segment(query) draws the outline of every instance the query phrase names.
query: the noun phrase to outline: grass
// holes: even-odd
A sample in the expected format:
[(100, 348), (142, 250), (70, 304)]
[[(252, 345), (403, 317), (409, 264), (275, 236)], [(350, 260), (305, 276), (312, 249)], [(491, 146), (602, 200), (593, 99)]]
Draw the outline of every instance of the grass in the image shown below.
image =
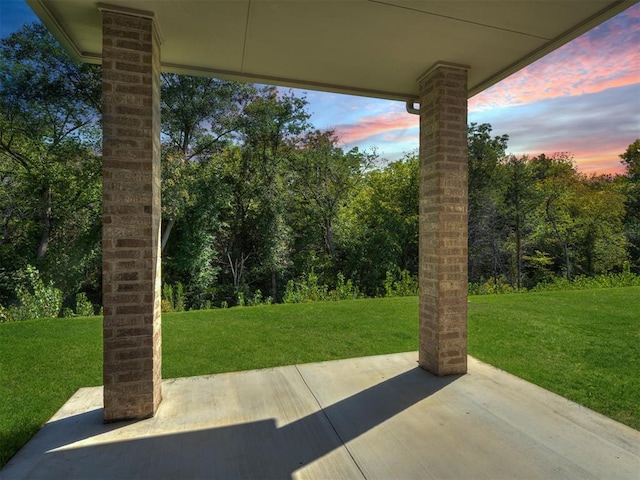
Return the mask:
[[(640, 294), (640, 287), (614, 289), (469, 297), (469, 352), (476, 357), (638, 429), (640, 425), (640, 383), (636, 380), (640, 365), (640, 304), (635, 300)], [(167, 314), (163, 315), (163, 377), (168, 378), (415, 350), (417, 346), (417, 297), (406, 297), (307, 304), (285, 305)], [(0, 466), (4, 464), (79, 387), (101, 385), (102, 342), (100, 317), (79, 319), (38, 320), (0, 325)]]
[[(233, 371), (362, 356), (417, 350), (417, 297), (383, 299), (364, 299), (349, 301), (297, 304), (288, 304), (210, 311), (199, 311), (163, 315), (163, 376), (167, 378)], [(194, 334), (203, 341), (194, 342)]]
[(38, 320), (0, 324), (0, 466), (4, 465), (9, 459), (64, 403), (79, 387), (100, 385), (102, 381), (102, 329), (100, 317), (87, 318)]
[(575, 291), (531, 293), (519, 295), (470, 297), (469, 353), (480, 359), (639, 430), (640, 426), (640, 301), (640, 287), (621, 288)]

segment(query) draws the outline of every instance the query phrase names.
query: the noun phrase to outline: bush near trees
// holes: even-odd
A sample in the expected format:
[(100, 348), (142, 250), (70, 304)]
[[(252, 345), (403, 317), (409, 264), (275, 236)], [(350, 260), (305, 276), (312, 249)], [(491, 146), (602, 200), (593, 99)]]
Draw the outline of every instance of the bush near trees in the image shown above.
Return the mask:
[[(162, 74), (162, 199), (163, 310), (168, 311), (269, 303), (415, 294), (417, 290), (419, 161), (415, 153), (390, 163), (378, 158), (375, 151), (343, 148), (335, 132), (314, 129), (304, 98), (279, 89), (212, 79)], [(0, 42), (0, 306), (0, 321), (15, 317), (51, 315), (89, 315), (101, 304), (101, 246), (100, 67), (74, 63), (43, 26), (34, 23)], [(630, 278), (640, 273), (640, 138), (619, 156), (626, 170), (622, 175), (588, 176), (579, 172), (570, 154), (507, 156), (508, 135), (494, 136), (489, 124), (470, 124), (468, 132), (469, 162), (469, 280), (472, 293), (495, 293), (566, 285), (611, 283), (617, 274)], [(24, 272), (37, 280), (29, 284), (18, 282)]]

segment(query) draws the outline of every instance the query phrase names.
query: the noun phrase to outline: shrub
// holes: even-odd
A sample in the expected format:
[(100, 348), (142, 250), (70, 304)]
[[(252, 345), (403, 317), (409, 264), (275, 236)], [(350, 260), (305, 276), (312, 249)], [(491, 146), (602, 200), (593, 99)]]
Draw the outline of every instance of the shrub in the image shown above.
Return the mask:
[[(516, 293), (518, 290), (509, 283), (504, 276), (501, 276), (482, 283), (470, 283), (468, 287), (469, 294), (474, 295), (501, 294), (512, 293)], [(519, 292), (523, 292), (527, 289), (521, 288)]]
[(174, 286), (170, 284), (164, 283), (162, 289), (162, 312), (180, 312), (185, 310), (185, 303), (184, 288), (181, 282), (177, 282)]
[(283, 300), (282, 298), (283, 303), (300, 303), (300, 296), (296, 284), (293, 280), (289, 280), (286, 287), (283, 296)]
[(161, 301), (161, 312), (164, 313), (169, 313), (174, 312), (173, 308), (170, 302), (167, 300), (163, 298)]
[(13, 318), (10, 310), (0, 305), (0, 323), (2, 323), (9, 322), (14, 320)]
[(386, 275), (384, 283), (385, 297), (392, 297), (413, 296), (418, 293), (418, 280), (411, 276), (410, 272), (406, 270), (402, 270), (399, 274), (400, 278), (396, 280), (396, 276), (390, 271), (386, 271)]
[(89, 316), (93, 316), (95, 313), (93, 305), (88, 299), (86, 293), (82, 292), (76, 294), (76, 308), (75, 312), (77, 316), (81, 316), (84, 317)]
[(304, 303), (322, 301), (332, 301), (361, 298), (364, 296), (350, 279), (345, 281), (345, 277), (342, 273), (338, 273), (336, 279), (336, 288), (331, 290), (324, 284), (320, 284), (313, 268), (304, 278), (304, 276), (297, 282), (290, 280), (287, 284), (283, 297), (283, 303)]
[(240, 291), (237, 294), (237, 306), (243, 307), (248, 305), (246, 304), (244, 292)]
[(364, 296), (355, 285), (354, 287), (352, 280), (350, 279), (345, 282), (345, 276), (341, 273), (337, 273), (336, 289), (329, 291), (329, 300), (345, 300), (361, 298)]
[(287, 284), (283, 297), (283, 303), (305, 303), (326, 300), (328, 297), (328, 285), (320, 285), (318, 282), (318, 277), (313, 269), (308, 273), (306, 279), (304, 276), (297, 282), (290, 280)]
[(62, 290), (55, 288), (51, 280), (46, 286), (41, 277), (39, 272), (35, 267), (28, 265), (23, 272), (24, 284), (17, 287), (16, 293), (21, 305), (12, 310), (12, 316), (17, 320), (22, 320), (40, 318), (48, 318), (57, 317), (61, 310), (63, 298)]
[[(578, 275), (571, 281), (564, 277), (553, 277), (548, 281), (540, 283), (528, 290), (534, 292), (551, 291), (582, 290), (589, 289), (612, 288), (640, 286), (640, 275), (635, 274), (630, 271), (629, 263), (625, 263), (622, 272), (597, 275), (593, 276)], [(483, 283), (469, 283), (469, 295), (501, 294), (518, 292), (515, 288), (508, 283), (504, 277), (498, 277), (497, 279), (488, 281)], [(526, 292), (527, 290), (522, 288), (520, 292)]]
[(182, 282), (177, 282), (175, 288), (174, 300), (173, 307), (175, 311), (180, 312), (185, 310), (185, 301), (184, 288)]
[[(274, 302), (271, 296), (263, 297), (262, 293), (260, 289), (257, 289), (253, 296), (246, 297), (243, 291), (237, 293), (238, 301), (237, 306), (251, 306), (270, 305)], [(224, 305), (223, 308), (227, 308)]]
[(254, 294), (253, 298), (249, 298), (248, 304), (249, 306), (270, 305), (274, 302), (271, 296), (263, 297), (261, 290), (258, 289)]
[(545, 291), (576, 290), (625, 287), (636, 286), (640, 286), (640, 275), (630, 272), (628, 264), (621, 273), (613, 273), (597, 275), (591, 277), (582, 275), (576, 276), (571, 282), (564, 277), (555, 277), (549, 282), (541, 283), (532, 288), (533, 291)]

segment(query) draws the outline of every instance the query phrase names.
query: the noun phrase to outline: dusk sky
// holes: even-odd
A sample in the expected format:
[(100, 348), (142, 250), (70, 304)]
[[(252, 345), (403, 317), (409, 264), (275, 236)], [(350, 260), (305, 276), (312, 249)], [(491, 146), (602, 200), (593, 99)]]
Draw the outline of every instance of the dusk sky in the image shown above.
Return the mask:
[[(640, 138), (640, 7), (639, 3), (526, 68), (470, 99), (469, 104), (469, 122), (491, 123), (494, 135), (509, 134), (509, 153), (534, 156), (543, 153), (569, 152), (580, 170), (586, 173), (606, 173), (623, 172), (619, 156), (635, 139)], [(334, 128), (344, 143), (344, 147), (377, 148), (379, 156), (392, 161), (405, 155), (418, 149), (418, 117), (406, 113), (404, 103), (335, 94), (307, 91), (308, 109), (315, 127), (321, 129)], [(4, 38), (37, 18), (23, 0), (0, 0), (0, 37)]]

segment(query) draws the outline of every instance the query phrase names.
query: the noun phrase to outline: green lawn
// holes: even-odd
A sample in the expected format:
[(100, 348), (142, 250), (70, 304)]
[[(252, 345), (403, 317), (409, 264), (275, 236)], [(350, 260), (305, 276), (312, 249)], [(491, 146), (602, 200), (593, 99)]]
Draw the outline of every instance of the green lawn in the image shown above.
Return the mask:
[(417, 350), (417, 297), (410, 298), (368, 299), (349, 301), (297, 304), (288, 304), (210, 311), (185, 312), (163, 316), (163, 377), (170, 378), (327, 360)]
[[(640, 430), (640, 382), (636, 379), (640, 366), (640, 320), (639, 287), (616, 289), (535, 293), (516, 295), (471, 297), (469, 316), (469, 350), (473, 355)], [(294, 305), (282, 305), (170, 314), (163, 315), (163, 377), (168, 378), (415, 350), (417, 346), (417, 297), (408, 297)], [(4, 464), (79, 387), (101, 385), (101, 318), (38, 320), (0, 325), (0, 466)]]
[(470, 297), (469, 353), (482, 360), (635, 428), (640, 430), (640, 301), (640, 287), (575, 291), (530, 293), (519, 295)]

